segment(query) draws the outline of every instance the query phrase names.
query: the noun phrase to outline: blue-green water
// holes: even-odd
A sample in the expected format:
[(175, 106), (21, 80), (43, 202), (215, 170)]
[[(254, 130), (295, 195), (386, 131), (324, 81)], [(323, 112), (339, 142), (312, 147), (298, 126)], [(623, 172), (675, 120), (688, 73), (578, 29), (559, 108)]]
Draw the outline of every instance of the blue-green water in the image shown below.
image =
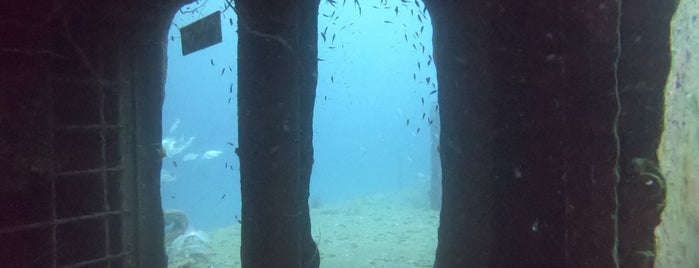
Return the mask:
[[(430, 19), (421, 2), (404, 3), (397, 0), (382, 3), (378, 1), (359, 1), (362, 8), (348, 0), (344, 6), (339, 0), (334, 6), (324, 0), (320, 5), (318, 47), (319, 54), (317, 95), (314, 114), (314, 162), (311, 180), (311, 201), (328, 204), (367, 195), (411, 188), (423, 189), (426, 197), (429, 187), (432, 151), (436, 149), (436, 131), (437, 101), (436, 71), (433, 64)], [(240, 215), (239, 161), (233, 150), (237, 147), (237, 21), (233, 9), (226, 9), (223, 1), (208, 0), (187, 6), (177, 13), (168, 36), (168, 68), (163, 116), (163, 143), (168, 155), (163, 161), (161, 181), (163, 208), (183, 210), (187, 215), (192, 229), (206, 230), (236, 224), (235, 215)], [(179, 28), (210, 14), (220, 10), (224, 42), (182, 57), (179, 33)]]

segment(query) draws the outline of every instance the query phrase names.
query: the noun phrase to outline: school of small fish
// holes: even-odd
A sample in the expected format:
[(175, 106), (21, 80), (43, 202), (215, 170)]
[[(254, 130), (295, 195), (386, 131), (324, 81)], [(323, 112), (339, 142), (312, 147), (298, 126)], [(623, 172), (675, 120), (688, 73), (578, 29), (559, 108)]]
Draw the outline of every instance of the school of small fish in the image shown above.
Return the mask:
[[(398, 3), (388, 5), (390, 0), (380, 0), (379, 5), (372, 5), (371, 7), (377, 10), (386, 10), (385, 18), (392, 16), (396, 17), (396, 22), (406, 18), (398, 16), (407, 16), (409, 10), (410, 17), (417, 20), (421, 24), (419, 30), (408, 34), (406, 23), (402, 23), (403, 33), (403, 38), (406, 44), (411, 46), (419, 54), (425, 55), (426, 47), (422, 42), (421, 37), (425, 29), (424, 23), (429, 21), (426, 7), (416, 0), (408, 0), (390, 1)], [(340, 4), (339, 0), (325, 0), (332, 8), (332, 12), (321, 13), (321, 19), (326, 19), (329, 26), (323, 27), (319, 34), (321, 40), (330, 50), (334, 49), (338, 46), (344, 46), (341, 41), (336, 44), (336, 37), (342, 40), (343, 35), (336, 34), (353, 25), (353, 23), (346, 25), (339, 26), (337, 22), (340, 16), (337, 8), (344, 6), (348, 2), (344, 0)], [(417, 69), (413, 75), (413, 81), (421, 85), (424, 84), (431, 88), (426, 89), (424, 96), (432, 95), (438, 93), (434, 78), (426, 76), (423, 81), (418, 81), (417, 75), (425, 70), (425, 66), (430, 67), (433, 62), (433, 58), (431, 54), (426, 54), (427, 58), (417, 61), (415, 65)], [(359, 16), (362, 16), (362, 5), (359, 0), (353, 0), (354, 6), (357, 10)], [(432, 112), (424, 112), (421, 119), (431, 125), (435, 121), (427, 115)], [(398, 25), (395, 21), (386, 18), (383, 23), (391, 25)], [(329, 80), (333, 85), (337, 79), (335, 75), (331, 75)], [(425, 107), (425, 97), (420, 97), (421, 106)], [(406, 118), (406, 126), (410, 128), (410, 119)], [(420, 128), (418, 127), (414, 129), (414, 134), (419, 134)], [(434, 105), (434, 111), (438, 112), (438, 105)], [(324, 96), (322, 100), (327, 101), (329, 96)], [(400, 27), (398, 26), (386, 26), (389, 27)], [(324, 61), (319, 58), (318, 61)]]

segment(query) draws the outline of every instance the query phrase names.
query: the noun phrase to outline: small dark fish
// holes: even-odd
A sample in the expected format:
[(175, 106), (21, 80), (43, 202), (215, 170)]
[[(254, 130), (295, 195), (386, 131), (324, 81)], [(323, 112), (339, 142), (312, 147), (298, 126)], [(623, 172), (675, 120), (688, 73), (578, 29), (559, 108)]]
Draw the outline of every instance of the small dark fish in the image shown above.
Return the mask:
[(326, 2), (333, 6), (334, 7), (335, 7), (337, 2), (335, 1), (337, 0), (326, 0)]
[(397, 5), (394, 10), (395, 10), (395, 14), (398, 15), (399, 12), (398, 7)]
[(361, 15), (361, 6), (358, 0), (354, 0), (354, 4), (358, 7), (359, 13), (360, 17)]
[(334, 76), (331, 76), (330, 81), (331, 79), (331, 83), (334, 83)]
[(335, 49), (337, 47), (333, 46), (330, 46), (327, 48), (331, 49)]
[(411, 16), (415, 15), (414, 14), (414, 12), (411, 8)]
[(433, 120), (429, 118), (428, 117), (428, 122), (430, 126), (433, 122)]
[(170, 36), (171, 41), (174, 41), (174, 36)]
[(426, 115), (423, 111), (422, 118), (424, 120)]
[(233, 170), (233, 165), (230, 165), (229, 168), (232, 172), (234, 169)]
[(428, 68), (429, 67), (431, 63), (432, 60), (430, 58), (427, 63)]
[(229, 18), (229, 22), (231, 26), (233, 25), (233, 21), (232, 18)]
[(409, 126), (409, 119), (407, 119), (406, 122), (406, 126)]
[(429, 60), (431, 61), (433, 59), (431, 54), (429, 55), (428, 56)]
[(421, 44), (422, 50), (423, 55), (425, 51), (425, 46)]
[(419, 134), (420, 130), (420, 128), (417, 128), (416, 133), (417, 134)]
[(427, 84), (431, 83), (430, 82), (430, 78), (431, 79), (429, 76), (425, 78)]
[(415, 4), (419, 9), (420, 5), (419, 3), (418, 0), (413, 1), (415, 2)]
[(225, 162), (225, 167), (223, 167), (227, 169), (228, 167), (228, 162)]
[(324, 96), (324, 100), (327, 101), (327, 96)]
[(229, 93), (232, 93), (232, 89), (233, 85), (231, 82), (229, 89)]
[(412, 45), (415, 50), (417, 50), (416, 45), (413, 43)]
[(220, 76), (222, 76), (225, 72), (226, 68), (222, 68), (222, 70)]
[(392, 22), (393, 21), (385, 20), (384, 23), (386, 23), (391, 24)]
[(228, 69), (231, 73), (232, 71), (232, 67), (230, 66), (228, 66)]
[(210, 59), (210, 63), (213, 67), (214, 65), (214, 63), (213, 59)]
[(175, 168), (176, 167), (177, 169), (178, 166), (176, 162), (176, 161), (173, 160), (172, 162)]
[(404, 33), (404, 37), (406, 42), (408, 41), (407, 36), (408, 35)]
[(223, 199), (226, 197), (226, 194), (223, 194), (220, 199), (222, 200)]
[(439, 107), (438, 103), (435, 107), (435, 111), (437, 111)]
[(334, 41), (336, 37), (336, 34), (333, 34), (331, 44), (334, 44)]
[(175, 196), (173, 195), (171, 195), (171, 199), (175, 199)]
[(238, 217), (237, 215), (234, 215), (235, 220), (240, 224), (242, 224), (242, 222)]
[(227, 103), (230, 104), (230, 103), (232, 99), (233, 98), (229, 97)]
[(227, 144), (231, 146), (236, 146), (231, 142), (227, 142)]
[(408, 3), (411, 1), (409, 0), (401, 0), (402, 3)]
[(420, 32), (421, 33), (423, 33), (424, 28), (424, 24), (422, 27), (421, 25)]
[(434, 90), (430, 92), (429, 95), (431, 95), (437, 93), (437, 90)]
[(420, 62), (417, 62), (418, 69), (420, 70), (421, 69), (421, 65)]
[(317, 58), (318, 61), (325, 61), (325, 60), (321, 58)]
[(324, 32), (321, 32), (321, 36), (323, 40), (324, 43), (326, 40), (326, 36)]
[(424, 99), (425, 98), (421, 97), (421, 102), (423, 106), (424, 104)]
[(434, 82), (431, 83), (431, 84), (434, 89), (436, 89), (436, 86)]
[(413, 77), (413, 79), (416, 80), (416, 74), (414, 72)]
[(422, 19), (420, 14), (417, 15), (419, 16), (417, 16), (420, 23), (422, 23)]

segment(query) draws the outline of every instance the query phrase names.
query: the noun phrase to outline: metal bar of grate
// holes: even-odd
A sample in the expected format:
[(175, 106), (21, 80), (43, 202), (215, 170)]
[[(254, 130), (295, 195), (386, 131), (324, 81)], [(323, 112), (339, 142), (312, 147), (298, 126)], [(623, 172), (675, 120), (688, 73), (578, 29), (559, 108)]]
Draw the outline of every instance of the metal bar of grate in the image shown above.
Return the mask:
[[(100, 85), (99, 96), (99, 102), (100, 100), (99, 109), (100, 131), (99, 133), (101, 142), (100, 147), (100, 156), (103, 167), (107, 165), (106, 148), (107, 141), (105, 136), (107, 129), (105, 126), (106, 123), (104, 114), (105, 110), (105, 97), (104, 88)], [(108, 188), (107, 173), (103, 168), (100, 175), (102, 182), (102, 207), (104, 211), (110, 211), (108, 201)], [(110, 238), (109, 221), (109, 217), (104, 217), (103, 220), (104, 230), (105, 256), (109, 256), (110, 250)], [(108, 261), (107, 267), (111, 267), (111, 265)]]
[[(50, 262), (52, 267), (56, 267), (58, 258), (57, 255), (57, 224), (55, 223), (57, 219), (56, 194), (57, 162), (55, 144), (56, 144), (55, 131), (55, 116), (53, 112), (48, 115), (49, 141), (51, 160), (51, 171), (49, 175), (50, 185), (50, 199), (51, 213), (50, 222), (46, 223), (51, 225), (51, 258)], [(55, 90), (53, 86), (49, 86), (48, 100), (52, 107), (55, 107)], [(0, 233), (2, 233), (1, 229)]]
[(56, 177), (61, 177), (77, 175), (93, 174), (100, 173), (105, 172), (103, 173), (118, 171), (122, 171), (126, 170), (122, 167), (115, 167), (111, 168), (104, 168), (86, 169), (84, 170), (66, 171), (56, 173)]
[(109, 254), (104, 257), (80, 262), (69, 265), (59, 267), (61, 268), (73, 268), (80, 267), (103, 262), (106, 262), (110, 260), (117, 259), (123, 257), (128, 254), (126, 253), (128, 252), (122, 252), (122, 253), (114, 255), (109, 255)]
[(133, 212), (126, 210), (116, 210), (114, 211), (110, 211), (81, 216), (59, 219), (55, 219), (48, 221), (44, 222), (40, 222), (28, 224), (6, 228), (0, 229), (0, 235), (23, 231), (53, 225), (54, 229), (56, 225), (58, 225), (83, 220), (93, 219), (117, 215), (129, 215)]
[(123, 126), (116, 124), (110, 124), (104, 123), (104, 124), (82, 125), (68, 125), (58, 126), (54, 129), (59, 130), (93, 130), (112, 129), (119, 129), (123, 127)]

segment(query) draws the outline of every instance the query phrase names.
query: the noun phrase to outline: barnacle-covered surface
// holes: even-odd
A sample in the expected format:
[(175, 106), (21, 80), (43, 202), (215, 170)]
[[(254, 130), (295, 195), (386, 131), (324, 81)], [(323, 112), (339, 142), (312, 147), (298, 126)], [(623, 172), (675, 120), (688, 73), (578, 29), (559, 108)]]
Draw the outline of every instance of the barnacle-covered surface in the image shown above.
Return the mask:
[(699, 76), (699, 59), (696, 54), (699, 46), (699, 0), (685, 0), (680, 3), (672, 23), (672, 67), (666, 87), (665, 128), (659, 152), (661, 165), (667, 181), (667, 205), (664, 211), (661, 225), (656, 229), (657, 245), (656, 267), (662, 268), (679, 267), (699, 267), (699, 257), (695, 254), (699, 246)]

